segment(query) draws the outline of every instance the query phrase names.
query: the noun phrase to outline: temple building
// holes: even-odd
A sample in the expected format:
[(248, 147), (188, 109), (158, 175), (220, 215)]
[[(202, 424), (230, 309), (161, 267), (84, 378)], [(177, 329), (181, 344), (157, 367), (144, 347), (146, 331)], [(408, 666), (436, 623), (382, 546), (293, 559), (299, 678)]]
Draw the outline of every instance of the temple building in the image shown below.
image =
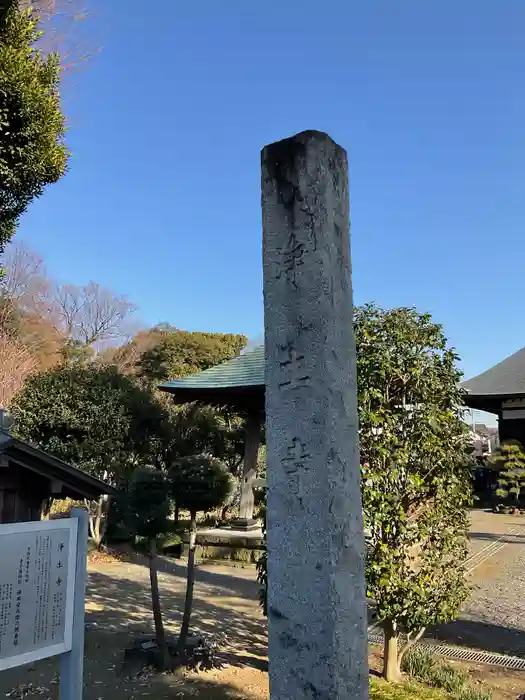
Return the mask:
[(466, 403), (469, 408), (485, 411), (496, 415), (498, 419), (500, 443), (510, 439), (517, 440), (525, 446), (525, 347), (488, 370), (462, 384), (466, 392)]
[(243, 473), (241, 488), (240, 517), (234, 524), (234, 528), (248, 530), (259, 526), (254, 519), (254, 487), (257, 483), (257, 459), (264, 419), (265, 381), (264, 347), (260, 346), (251, 351), (248, 351), (230, 360), (195, 374), (161, 384), (158, 389), (172, 394), (175, 403), (181, 404), (194, 402), (217, 407), (229, 406), (245, 418), (245, 439)]
[(110, 495), (115, 493), (114, 489), (100, 480), (5, 432), (0, 431), (0, 524), (40, 520), (44, 503), (50, 498), (70, 498), (74, 500), (94, 500), (105, 494)]
[[(245, 417), (246, 433), (240, 512), (240, 518), (235, 524), (238, 529), (249, 529), (255, 525), (253, 488), (257, 482), (257, 456), (264, 421), (265, 377), (264, 346), (260, 346), (228, 361), (192, 375), (164, 383), (158, 388), (171, 394), (175, 402), (181, 404), (194, 402), (218, 407), (229, 406)], [(466, 405), (470, 408), (496, 414), (499, 424), (499, 440), (517, 439), (525, 446), (525, 347), (493, 368), (461, 384), (466, 392)]]

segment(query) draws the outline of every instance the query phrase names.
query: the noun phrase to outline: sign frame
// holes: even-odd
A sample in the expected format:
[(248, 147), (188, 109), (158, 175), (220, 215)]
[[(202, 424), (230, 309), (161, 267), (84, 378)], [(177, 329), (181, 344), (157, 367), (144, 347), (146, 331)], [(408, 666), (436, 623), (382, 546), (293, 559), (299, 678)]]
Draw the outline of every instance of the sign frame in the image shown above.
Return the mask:
[(50, 521), (35, 521), (4, 524), (0, 524), (0, 552), (1, 550), (1, 538), (5, 536), (61, 530), (68, 531), (69, 546), (68, 553), (66, 600), (64, 614), (64, 641), (57, 644), (52, 644), (17, 655), (0, 658), (0, 671), (10, 669), (71, 651), (73, 632), (73, 619), (76, 573), (78, 518), (64, 518)]

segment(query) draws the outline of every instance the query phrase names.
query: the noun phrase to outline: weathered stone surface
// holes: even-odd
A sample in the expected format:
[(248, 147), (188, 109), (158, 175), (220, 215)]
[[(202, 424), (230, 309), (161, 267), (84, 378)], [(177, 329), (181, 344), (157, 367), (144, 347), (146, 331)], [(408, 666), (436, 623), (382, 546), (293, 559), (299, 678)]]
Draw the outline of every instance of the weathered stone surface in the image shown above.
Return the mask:
[(349, 236), (347, 153), (322, 132), (309, 131), (266, 147), (262, 153), (263, 253), (265, 320), (268, 509), (270, 692), (272, 700), (344, 700), (368, 697), (366, 618), (364, 583), (364, 545), (357, 437), (357, 418)]

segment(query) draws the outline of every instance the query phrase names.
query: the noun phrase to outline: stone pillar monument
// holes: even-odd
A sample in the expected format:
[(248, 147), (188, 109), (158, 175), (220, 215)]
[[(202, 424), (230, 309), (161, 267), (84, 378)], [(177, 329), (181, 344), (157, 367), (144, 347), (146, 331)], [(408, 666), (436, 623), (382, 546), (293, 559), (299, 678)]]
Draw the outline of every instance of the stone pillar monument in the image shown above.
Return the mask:
[(348, 165), (346, 152), (322, 132), (307, 131), (262, 149), (262, 202), (265, 329), (268, 510), (269, 636), (270, 700), (352, 700), (368, 698), (367, 635), (364, 575), (364, 543), (358, 449), (354, 338), (349, 235)]

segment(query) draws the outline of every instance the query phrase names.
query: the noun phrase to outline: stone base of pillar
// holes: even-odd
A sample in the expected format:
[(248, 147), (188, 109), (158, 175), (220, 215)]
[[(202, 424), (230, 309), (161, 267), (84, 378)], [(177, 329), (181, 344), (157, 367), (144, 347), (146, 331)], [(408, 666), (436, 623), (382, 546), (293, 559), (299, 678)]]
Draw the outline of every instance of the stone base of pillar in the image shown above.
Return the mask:
[(243, 518), (235, 518), (229, 525), (229, 529), (245, 531), (250, 531), (260, 529), (261, 526), (258, 520), (253, 519)]

